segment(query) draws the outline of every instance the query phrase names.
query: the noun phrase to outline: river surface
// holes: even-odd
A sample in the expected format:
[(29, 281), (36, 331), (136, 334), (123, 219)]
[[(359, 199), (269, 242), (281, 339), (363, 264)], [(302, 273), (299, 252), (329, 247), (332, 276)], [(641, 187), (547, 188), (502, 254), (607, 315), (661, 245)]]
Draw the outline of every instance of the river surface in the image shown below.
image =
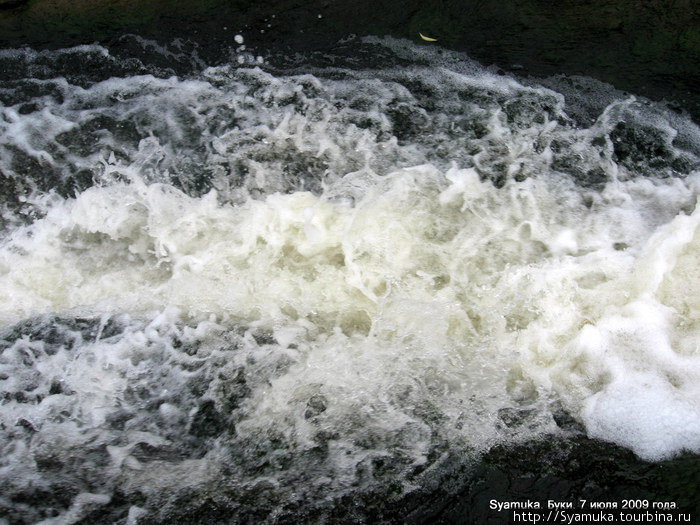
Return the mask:
[(464, 476), (488, 453), (551, 440), (594, 439), (646, 466), (683, 457), (695, 467), (700, 449), (700, 170), (700, 129), (682, 114), (584, 77), (516, 78), (478, 64), (463, 55), (392, 39), (350, 39), (331, 54), (257, 56), (237, 37), (228, 62), (210, 66), (184, 40), (165, 45), (125, 36), (114, 49), (93, 45), (53, 51), (0, 50), (0, 101), (0, 523), (111, 523), (372, 522), (357, 496), (373, 494), (375, 507), (410, 498), (459, 464)]

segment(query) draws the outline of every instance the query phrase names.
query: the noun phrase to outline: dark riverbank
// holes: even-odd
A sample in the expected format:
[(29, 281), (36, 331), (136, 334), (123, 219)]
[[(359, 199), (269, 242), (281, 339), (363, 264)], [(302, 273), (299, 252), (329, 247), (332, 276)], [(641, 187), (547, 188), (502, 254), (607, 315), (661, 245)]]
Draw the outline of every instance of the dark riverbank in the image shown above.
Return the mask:
[(469, 0), (457, 2), (444, 0), (394, 2), (390, 0), (345, 2), (278, 0), (261, 3), (242, 0), (171, 1), (155, 0), (115, 0), (89, 1), (35, 0), (25, 1), (7, 0), (0, 5), (0, 46), (62, 47), (97, 41), (108, 43), (127, 31), (166, 41), (182, 36), (198, 42), (205, 59), (216, 62), (226, 56), (226, 50), (235, 44), (232, 36), (243, 33), (247, 44), (261, 52), (279, 50), (318, 50), (332, 48), (337, 40), (350, 34), (392, 35), (420, 41), (419, 32), (437, 39), (439, 45), (463, 51), (485, 64), (495, 63), (504, 69), (540, 76), (559, 74), (590, 76), (612, 84), (617, 88), (658, 100), (668, 100), (673, 106), (687, 109), (697, 121), (700, 116), (700, 93), (696, 87), (700, 81), (700, 5), (690, 0), (636, 2), (632, 0), (601, 2), (586, 0), (568, 0), (551, 4), (530, 0), (499, 1), (493, 0)]

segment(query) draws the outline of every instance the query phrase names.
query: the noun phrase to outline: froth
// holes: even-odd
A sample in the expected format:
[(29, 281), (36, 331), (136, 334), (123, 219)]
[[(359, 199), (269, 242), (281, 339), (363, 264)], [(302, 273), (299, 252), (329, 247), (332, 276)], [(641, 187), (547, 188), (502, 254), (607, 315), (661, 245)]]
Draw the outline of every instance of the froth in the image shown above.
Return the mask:
[[(658, 460), (685, 450), (700, 452), (698, 392), (698, 176), (691, 140), (675, 141), (696, 131), (689, 123), (681, 132), (661, 113), (630, 119), (641, 107), (633, 100), (613, 102), (587, 129), (573, 124), (560, 94), (493, 75), (450, 54), (437, 68), (424, 61), (413, 68), (358, 71), (333, 67), (291, 77), (256, 68), (216, 67), (190, 80), (144, 75), (98, 81), (80, 89), (60, 80), (63, 102), (43, 94), (29, 108), (18, 102), (4, 108), (4, 167), (12, 180), (28, 184), (20, 200), (6, 202), (5, 215), (22, 218), (8, 228), (0, 250), (3, 412), (13, 428), (3, 436), (3, 466), (14, 478), (11, 490), (20, 494), (34, 479), (59, 486), (71, 467), (87, 480), (73, 487), (61, 519), (74, 520), (106, 502), (94, 489), (145, 494), (151, 513), (165, 490), (215, 486), (226, 478), (241, 492), (264, 482), (292, 497), (338, 497), (351, 488), (384, 485), (397, 478), (405, 491), (450, 448), (479, 453), (492, 445), (560, 432), (552, 412), (562, 406), (586, 426), (588, 434), (627, 446), (645, 459)], [(74, 176), (89, 168), (89, 182)], [(147, 511), (132, 506), (133, 517)]]
[[(441, 171), (424, 165), (376, 178), (354, 205), (302, 192), (249, 201), (239, 206), (221, 205), (213, 193), (194, 199), (168, 186), (138, 182), (91, 188), (58, 206), (3, 250), (5, 322), (47, 312), (80, 308), (143, 312), (177, 306), (188, 319), (233, 319), (273, 331), (278, 340), (308, 344), (330, 361), (355, 352), (361, 364), (385, 359), (352, 377), (359, 391), (367, 393), (388, 383), (368, 375), (370, 369), (397, 365), (392, 348), (398, 343), (404, 358), (415, 350), (417, 359), (437, 360), (436, 369), (456, 377), (446, 382), (466, 396), (468, 369), (518, 368), (539, 388), (552, 389), (602, 437), (616, 438), (603, 430), (608, 411), (596, 407), (611, 405), (623, 383), (638, 384), (633, 374), (655, 377), (691, 406), (693, 377), (678, 373), (696, 358), (691, 343), (678, 334), (679, 314), (689, 323), (697, 306), (692, 295), (663, 293), (697, 251), (693, 243), (698, 214), (682, 214), (651, 237), (658, 218), (647, 211), (669, 201), (665, 192), (639, 191), (636, 202), (622, 213), (617, 201), (621, 192), (629, 197), (639, 190), (639, 183), (618, 184), (609, 202), (602, 198), (593, 214), (584, 206), (582, 192), (572, 184), (531, 179), (499, 189), (480, 180), (473, 169)], [(672, 183), (678, 205), (688, 206), (694, 197), (689, 184)], [(304, 368), (298, 377), (286, 376), (289, 388), (313, 377)], [(670, 347), (669, 332), (672, 324), (684, 357)], [(641, 443), (632, 447), (647, 457), (664, 456)], [(330, 384), (332, 377), (317, 378), (318, 384)], [(626, 250), (614, 250), (616, 242), (629, 246)], [(664, 298), (677, 307), (661, 307)], [(698, 447), (692, 438), (683, 446)], [(678, 450), (677, 439), (667, 450)], [(682, 361), (665, 363), (674, 355)]]

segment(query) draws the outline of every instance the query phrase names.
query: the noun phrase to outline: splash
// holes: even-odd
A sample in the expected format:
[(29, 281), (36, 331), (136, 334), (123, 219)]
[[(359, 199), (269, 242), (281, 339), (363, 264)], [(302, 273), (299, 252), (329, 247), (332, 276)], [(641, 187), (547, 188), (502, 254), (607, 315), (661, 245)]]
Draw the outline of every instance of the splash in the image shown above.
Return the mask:
[[(28, 74), (20, 86), (4, 88), (1, 128), (4, 233), (0, 253), (1, 386), (3, 394), (0, 470), (11, 515), (73, 523), (110, 504), (136, 518), (164, 519), (192, 493), (211, 491), (259, 503), (262, 491), (288, 503), (334, 501), (354, 491), (386, 487), (400, 495), (421, 484), (455, 449), (473, 457), (495, 445), (572, 431), (556, 424), (562, 409), (583, 424), (588, 435), (621, 444), (649, 461), (700, 450), (698, 283), (698, 129), (690, 122), (636, 99), (613, 99), (588, 123), (578, 98), (490, 73), (459, 55), (443, 55), (402, 42), (367, 40), (364, 45), (413, 65), (375, 69), (339, 62), (298, 75), (293, 68), (217, 66), (177, 78), (132, 62), (129, 75), (113, 76), (115, 57), (95, 46), (70, 52), (103, 59), (107, 73), (79, 84), (73, 77)], [(41, 57), (18, 50), (9, 59), (34, 65)]]

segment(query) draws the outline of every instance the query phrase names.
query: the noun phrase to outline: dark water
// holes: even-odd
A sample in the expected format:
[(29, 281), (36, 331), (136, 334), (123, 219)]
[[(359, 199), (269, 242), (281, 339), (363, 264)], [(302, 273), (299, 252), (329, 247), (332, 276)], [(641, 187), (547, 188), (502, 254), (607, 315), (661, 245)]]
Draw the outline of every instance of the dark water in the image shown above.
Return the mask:
[(0, 342), (0, 478), (0, 514), (7, 523), (434, 523), (502, 523), (520, 519), (498, 502), (540, 502), (547, 516), (547, 500), (573, 504), (570, 520), (599, 513), (579, 501), (613, 502), (621, 513), (625, 499), (646, 502), (626, 513), (670, 514), (680, 523), (697, 519), (700, 436), (698, 325), (698, 210), (700, 134), (695, 123), (673, 111), (584, 77), (524, 80), (486, 69), (462, 55), (388, 39), (351, 39), (330, 53), (259, 55), (239, 41), (226, 60), (211, 66), (194, 44), (179, 40), (165, 46), (127, 35), (109, 47), (89, 46), (53, 51), (2, 50), (0, 173), (2, 212)]

